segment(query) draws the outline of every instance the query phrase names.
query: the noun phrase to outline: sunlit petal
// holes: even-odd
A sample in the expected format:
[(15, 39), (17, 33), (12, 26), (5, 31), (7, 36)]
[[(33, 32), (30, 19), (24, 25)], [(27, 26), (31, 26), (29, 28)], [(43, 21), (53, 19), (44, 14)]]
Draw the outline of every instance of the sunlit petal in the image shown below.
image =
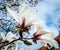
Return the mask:
[(5, 38), (7, 39), (5, 40), (11, 41), (9, 40), (13, 41), (11, 40), (17, 35), (14, 35), (10, 32), (8, 32)]
[(5, 40), (5, 34), (1, 32), (0, 33), (0, 34), (3, 40), (4, 38)]
[(54, 39), (54, 34), (52, 33), (46, 33), (48, 34), (43, 34), (43, 35), (39, 37), (42, 39), (48, 39), (46, 40), (50, 39), (50, 40)]
[(51, 47), (59, 48), (57, 41), (54, 40), (54, 37), (52, 33), (48, 33), (50, 34), (45, 34), (39, 37), (43, 40), (41, 40), (42, 45), (47, 46), (47, 42)]
[(15, 14), (15, 11), (10, 9), (9, 7), (6, 7), (8, 12), (9, 12), (9, 13), (13, 18), (14, 20), (15, 18), (16, 22), (20, 23), (19, 22), (18, 17), (16, 12)]
[[(48, 39), (50, 40), (45, 39), (40, 41), (42, 44), (42, 45), (46, 47), (46, 45), (49, 49), (53, 47), (58, 48), (59, 48), (58, 44), (54, 39), (52, 40)], [(50, 46), (50, 47), (47, 45), (48, 43)]]

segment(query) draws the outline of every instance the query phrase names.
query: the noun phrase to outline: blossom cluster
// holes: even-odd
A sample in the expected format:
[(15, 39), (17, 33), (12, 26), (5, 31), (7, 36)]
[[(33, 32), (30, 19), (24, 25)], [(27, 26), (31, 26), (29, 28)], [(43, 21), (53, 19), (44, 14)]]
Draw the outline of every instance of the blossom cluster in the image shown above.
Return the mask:
[[(33, 7), (34, 8), (30, 8), (28, 4), (24, 3), (23, 4), (19, 6), (19, 14), (18, 14), (13, 10), (10, 8), (6, 6), (6, 8), (9, 13), (16, 22), (17, 23), (16, 27), (15, 27), (12, 29), (19, 32), (19, 35), (20, 41), (21, 39), (25, 44), (30, 45), (32, 44), (30, 42), (26, 40), (28, 38), (24, 39), (23, 36), (23, 32), (26, 32), (28, 35), (33, 34), (28, 31), (33, 27), (34, 27), (34, 31), (33, 36), (31, 39), (32, 39), (34, 43), (38, 43), (35, 41), (37, 41), (41, 42), (42, 46), (48, 47), (48, 49), (51, 49), (52, 47), (59, 48), (58, 44), (56, 40), (54, 40), (55, 36), (54, 38), (54, 32), (50, 30), (45, 28), (45, 21), (41, 19), (39, 19), (36, 17), (35, 16), (38, 11), (39, 10), (37, 10)], [(11, 33), (13, 32), (8, 32), (6, 36), (5, 37), (4, 33), (0, 33), (2, 37), (1, 43), (4, 42), (2, 43), (6, 42), (4, 43), (9, 43), (14, 40), (16, 39), (16, 34)], [(17, 50), (17, 46), (19, 46), (17, 44), (19, 43), (15, 42), (16, 46), (16, 50)], [(22, 39), (23, 39), (24, 40), (22, 40)], [(5, 50), (6, 50), (6, 49), (5, 48)]]

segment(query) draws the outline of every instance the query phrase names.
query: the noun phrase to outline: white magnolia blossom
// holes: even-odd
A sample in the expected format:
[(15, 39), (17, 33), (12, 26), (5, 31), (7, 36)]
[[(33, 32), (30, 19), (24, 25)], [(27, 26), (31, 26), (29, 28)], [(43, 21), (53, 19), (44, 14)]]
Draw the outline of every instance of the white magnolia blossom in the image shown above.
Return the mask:
[(0, 34), (2, 38), (2, 42), (7, 41), (11, 42), (12, 41), (15, 39), (16, 35), (13, 35), (12, 32), (9, 32), (5, 35), (4, 33), (0, 33)]
[[(2, 42), (8, 41), (9, 42), (13, 41), (15, 39), (16, 35), (15, 34), (12, 34), (12, 32), (9, 32), (5, 35), (4, 33), (0, 33), (1, 38), (2, 37)], [(10, 48), (11, 50), (18, 50), (18, 42), (14, 42), (15, 45), (15, 47), (14, 46), (12, 48)], [(9, 50), (8, 48), (10, 46), (10, 44), (6, 46), (4, 48), (2, 48), (2, 50), (7, 50), (7, 49)], [(11, 44), (11, 45), (13, 45)]]
[[(47, 46), (49, 49), (53, 47), (58, 48), (59, 48), (57, 41), (54, 40), (54, 32), (49, 30), (50, 29), (47, 29), (38, 25), (36, 25), (35, 28), (35, 33), (33, 35), (35, 38), (41, 42), (43, 46)], [(50, 47), (47, 45), (48, 43), (50, 46)], [(36, 29), (36, 27), (37, 27), (37, 28)]]
[[(8, 12), (12, 15), (13, 19), (15, 19), (18, 24), (22, 27), (24, 28), (33, 24), (35, 31), (34, 29), (35, 32), (33, 36), (37, 39), (39, 39), (44, 46), (47, 46), (47, 42), (51, 47), (59, 48), (58, 45), (58, 44), (54, 39), (54, 33), (47, 29), (45, 29), (44, 25), (45, 27), (45, 23), (44, 20), (39, 20), (34, 17), (34, 16), (37, 11), (36, 9), (32, 8), (29, 7), (28, 4), (22, 3), (24, 4), (20, 5), (19, 10), (19, 17), (17, 14), (14, 10), (12, 10), (8, 7), (6, 7)], [(48, 48), (49, 48), (49, 47), (48, 46)]]
[(35, 16), (34, 16), (37, 11), (35, 8), (31, 8), (27, 5), (29, 4), (24, 3), (23, 4), (19, 6), (19, 15), (17, 15), (17, 13), (13, 10), (8, 7), (6, 7), (8, 12), (10, 13), (13, 18), (14, 19), (15, 19), (18, 24), (20, 24), (21, 27), (22, 23), (24, 23), (24, 27), (31, 25), (32, 25), (32, 23), (36, 20)]
[[(54, 38), (53, 34), (49, 33), (51, 34), (47, 34), (43, 35), (40, 37), (38, 38), (42, 39), (41, 42), (43, 46), (47, 46), (49, 49), (53, 47), (58, 48), (59, 48), (59, 46), (56, 40), (54, 40)], [(50, 47), (47, 45), (48, 43), (50, 46)]]

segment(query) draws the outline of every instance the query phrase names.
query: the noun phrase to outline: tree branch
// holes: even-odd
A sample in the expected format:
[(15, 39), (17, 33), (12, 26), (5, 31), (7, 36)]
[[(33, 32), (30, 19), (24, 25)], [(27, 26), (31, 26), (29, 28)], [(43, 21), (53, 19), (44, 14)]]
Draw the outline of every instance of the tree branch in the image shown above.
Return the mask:
[(19, 40), (23, 41), (24, 39), (28, 39), (29, 40), (34, 38), (19, 38), (17, 39), (12, 41), (12, 42), (5, 44), (4, 43), (1, 47), (0, 45), (0, 49), (1, 49), (6, 46), (14, 42)]

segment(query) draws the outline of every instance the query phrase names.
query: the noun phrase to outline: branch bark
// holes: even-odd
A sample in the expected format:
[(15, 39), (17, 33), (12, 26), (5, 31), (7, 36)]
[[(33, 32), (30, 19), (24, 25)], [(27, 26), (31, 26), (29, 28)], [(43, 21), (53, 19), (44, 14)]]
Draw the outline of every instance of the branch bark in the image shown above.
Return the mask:
[(23, 41), (25, 39), (29, 40), (34, 38), (19, 38), (17, 39), (16, 39), (9, 43), (5, 44), (4, 43), (1, 47), (0, 45), (0, 50), (4, 47), (14, 42), (19, 40)]

